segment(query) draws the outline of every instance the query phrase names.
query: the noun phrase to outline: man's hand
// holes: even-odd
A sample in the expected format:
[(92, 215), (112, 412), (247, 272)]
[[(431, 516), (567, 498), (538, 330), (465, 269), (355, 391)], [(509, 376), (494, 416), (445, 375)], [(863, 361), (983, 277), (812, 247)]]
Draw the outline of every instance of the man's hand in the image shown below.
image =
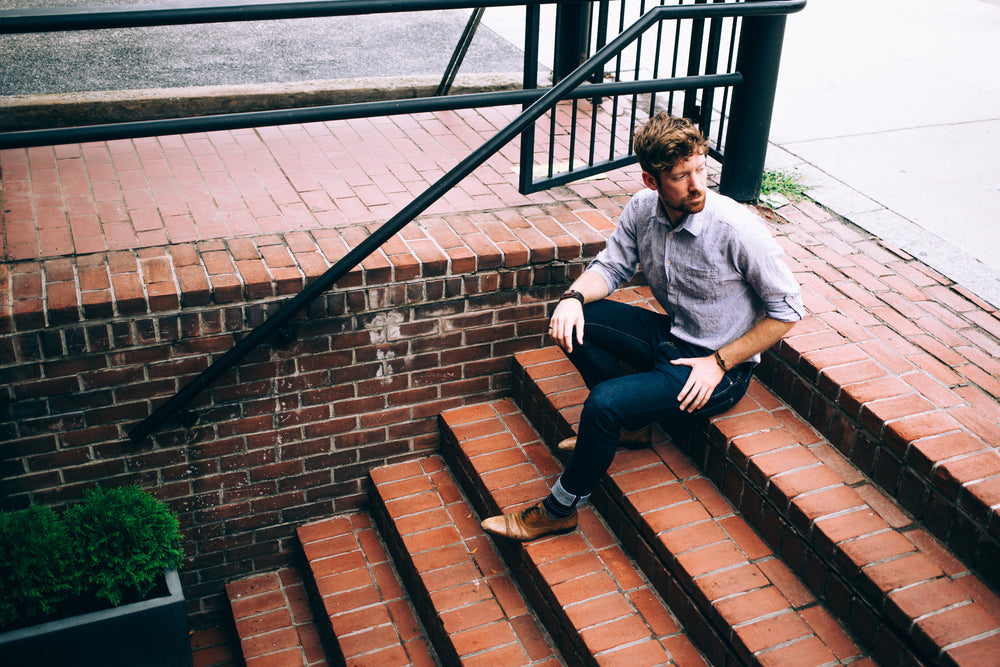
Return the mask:
[(679, 407), (682, 411), (693, 412), (704, 406), (708, 401), (725, 374), (712, 355), (707, 357), (678, 359), (670, 362), (675, 365), (686, 365), (693, 368), (677, 399), (680, 403)]
[(583, 344), (584, 321), (583, 306), (577, 299), (569, 298), (559, 302), (554, 311), (550, 321), (549, 333), (560, 347), (568, 353), (572, 352), (574, 340), (579, 344)]

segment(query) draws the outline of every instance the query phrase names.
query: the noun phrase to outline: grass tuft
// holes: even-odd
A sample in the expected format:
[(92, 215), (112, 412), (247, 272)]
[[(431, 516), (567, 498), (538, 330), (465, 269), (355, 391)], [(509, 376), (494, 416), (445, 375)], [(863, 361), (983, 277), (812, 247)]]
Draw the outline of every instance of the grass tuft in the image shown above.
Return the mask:
[(791, 202), (798, 201), (804, 197), (808, 188), (800, 182), (800, 177), (796, 174), (790, 174), (780, 171), (766, 171), (763, 175), (759, 202), (773, 208), (777, 208)]

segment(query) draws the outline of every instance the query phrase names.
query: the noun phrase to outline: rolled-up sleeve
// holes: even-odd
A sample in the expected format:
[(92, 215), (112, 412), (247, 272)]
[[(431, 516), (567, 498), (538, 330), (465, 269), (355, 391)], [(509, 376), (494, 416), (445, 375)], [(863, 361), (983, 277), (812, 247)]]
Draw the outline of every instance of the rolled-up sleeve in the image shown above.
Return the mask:
[(588, 266), (588, 270), (593, 270), (603, 277), (609, 288), (609, 293), (613, 292), (621, 285), (631, 280), (638, 271), (639, 259), (636, 236), (636, 207), (632, 200), (625, 208), (620, 216), (618, 224), (608, 240), (607, 245)]
[(786, 322), (794, 322), (804, 318), (806, 314), (801, 295), (801, 288), (784, 259), (784, 252), (762, 224), (758, 226), (751, 226), (743, 236), (740, 263), (746, 279), (757, 293), (762, 303), (766, 316), (776, 320)]

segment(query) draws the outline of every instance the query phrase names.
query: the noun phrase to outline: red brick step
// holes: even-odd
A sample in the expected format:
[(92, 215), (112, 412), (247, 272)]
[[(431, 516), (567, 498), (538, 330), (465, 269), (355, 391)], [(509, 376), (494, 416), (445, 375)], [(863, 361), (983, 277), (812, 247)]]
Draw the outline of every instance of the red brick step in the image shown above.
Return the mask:
[(327, 647), (340, 663), (381, 667), (434, 666), (437, 662), (377, 533), (366, 513), (354, 513), (333, 517), (299, 527), (297, 532), (325, 617), (321, 626), (328, 636)]
[[(849, 627), (858, 643), (882, 664), (988, 664), (1000, 643), (1000, 606), (995, 595), (971, 572), (846, 461), (838, 452), (771, 392), (755, 381), (745, 401), (701, 428), (674, 429), (671, 435), (718, 489), (723, 492), (749, 524), (748, 532), (761, 535), (817, 597)], [(515, 387), (527, 412), (542, 425), (550, 443), (573, 430), (586, 390), (580, 377), (557, 348), (516, 356)], [(673, 555), (660, 553), (666, 532), (658, 526), (651, 530), (635, 517), (649, 513), (637, 511), (629, 489), (618, 480), (627, 478), (621, 467), (644, 455), (618, 455), (601, 502), (609, 514), (619, 516), (646, 540), (653, 555), (669, 563)], [(670, 467), (675, 454), (652, 449)]]
[(444, 664), (463, 665), (532, 665), (551, 667), (565, 664), (523, 599), (454, 481), (437, 456), (372, 469), (372, 512), (399, 566), (411, 597)]
[(318, 631), (306, 598), (305, 588), (299, 572), (293, 568), (284, 568), (278, 571), (259, 574), (226, 585), (226, 590), (234, 617), (244, 659), (248, 667), (300, 664), (305, 667), (327, 667), (327, 662)]
[[(619, 454), (611, 477), (634, 492), (627, 500), (633, 513), (643, 504), (661, 523), (653, 529), (653, 515), (646, 526), (674, 554), (670, 568), (656, 567), (642, 536), (624, 526), (629, 519), (620, 513), (605, 515), (655, 585), (655, 590), (592, 507), (581, 509), (581, 527), (576, 533), (543, 539), (523, 546), (505, 541), (500, 545), (512, 568), (526, 584), (537, 581), (538, 595), (554, 614), (581, 601), (598, 609), (612, 605), (599, 597), (616, 586), (600, 585), (609, 570), (628, 601), (638, 593), (675, 625), (659, 642), (679, 665), (702, 660), (690, 642), (695, 642), (713, 664), (827, 665), (852, 663), (862, 657), (860, 650), (742, 521), (669, 443), (662, 443), (654, 449)], [(520, 508), (544, 496), (561, 468), (524, 416), (511, 401), (505, 400), (443, 413), (445, 452), (455, 469), (462, 468), (486, 513)], [(633, 636), (617, 633), (623, 645), (643, 634), (637, 627)], [(598, 661), (606, 657), (601, 646), (589, 646)], [(663, 605), (657, 588), (677, 617)], [(646, 644), (658, 641), (655, 632)]]

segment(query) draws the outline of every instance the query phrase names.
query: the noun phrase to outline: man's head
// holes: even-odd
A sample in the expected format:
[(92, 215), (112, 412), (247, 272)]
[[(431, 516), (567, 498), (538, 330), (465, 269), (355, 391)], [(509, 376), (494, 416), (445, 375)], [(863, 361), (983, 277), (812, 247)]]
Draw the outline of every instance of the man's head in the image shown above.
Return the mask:
[(670, 172), (677, 162), (694, 155), (707, 153), (707, 142), (695, 124), (686, 118), (677, 118), (661, 112), (654, 116), (634, 135), (633, 144), (639, 163), (643, 170), (655, 175), (660, 172)]
[(657, 191), (671, 220), (675, 223), (685, 215), (698, 212), (704, 209), (707, 183), (706, 161), (707, 143), (696, 126), (691, 121), (659, 113), (635, 134), (633, 141), (636, 155), (643, 170), (642, 179), (645, 186)]

